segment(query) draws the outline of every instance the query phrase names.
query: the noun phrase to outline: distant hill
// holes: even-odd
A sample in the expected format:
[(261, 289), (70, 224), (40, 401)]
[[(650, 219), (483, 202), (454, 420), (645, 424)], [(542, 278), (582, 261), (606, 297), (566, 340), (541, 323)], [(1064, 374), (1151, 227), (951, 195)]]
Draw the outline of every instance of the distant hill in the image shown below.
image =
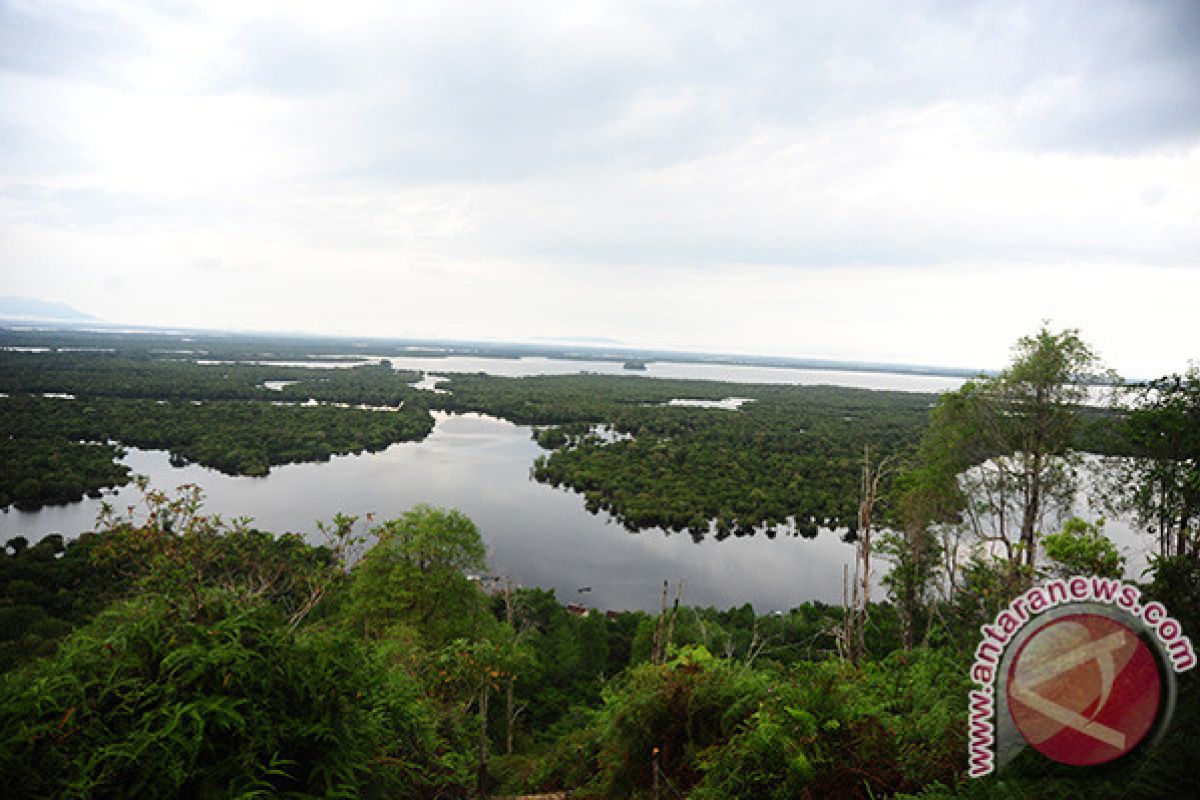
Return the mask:
[(0, 319), (63, 322), (77, 322), (94, 321), (99, 318), (80, 311), (64, 303), (44, 301), (34, 298), (11, 296), (1, 296), (0, 301)]

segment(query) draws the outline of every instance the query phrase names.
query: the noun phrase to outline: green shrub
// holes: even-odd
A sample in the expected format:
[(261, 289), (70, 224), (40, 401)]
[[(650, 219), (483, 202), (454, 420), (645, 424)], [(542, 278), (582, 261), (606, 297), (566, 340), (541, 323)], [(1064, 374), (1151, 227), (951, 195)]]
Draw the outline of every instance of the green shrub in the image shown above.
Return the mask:
[(211, 797), (288, 796), (423, 797), (431, 785), (462, 782), (461, 767), (441, 752), (434, 719), (416, 683), (402, 671), (388, 668), (368, 645), (347, 636), (321, 631), (293, 631), (280, 611), (266, 604), (240, 605), (228, 594), (209, 590), (201, 619), (183, 618), (165, 601), (147, 596), (119, 605), (68, 638), (56, 655), (8, 675), (0, 686), (0, 772), (8, 778), (8, 797)]

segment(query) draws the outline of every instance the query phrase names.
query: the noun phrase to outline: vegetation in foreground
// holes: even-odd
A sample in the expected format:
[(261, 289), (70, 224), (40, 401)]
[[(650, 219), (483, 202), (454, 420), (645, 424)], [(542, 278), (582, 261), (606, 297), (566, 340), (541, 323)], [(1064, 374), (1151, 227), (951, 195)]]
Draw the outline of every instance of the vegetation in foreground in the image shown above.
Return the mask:
[[(1184, 675), (1178, 724), (1146, 759), (1087, 778), (1028, 763), (996, 780), (965, 780), (965, 700), (978, 597), (964, 587), (956, 604), (931, 607), (944, 621), (923, 626), (917, 646), (904, 648), (895, 604), (871, 604), (865, 655), (856, 663), (844, 657), (843, 609), (809, 604), (782, 616), (756, 617), (750, 607), (722, 612), (684, 607), (657, 617), (639, 612), (577, 617), (541, 590), (486, 590), (467, 576), (483, 566), (483, 545), (474, 524), (457, 512), (421, 506), (360, 536), (361, 523), (339, 517), (324, 548), (207, 518), (191, 493), (172, 500), (152, 493), (148, 512), (138, 521), (110, 519), (98, 532), (66, 544), (54, 537), (32, 545), (11, 541), (3, 560), (6, 674), (0, 684), (0, 766), (12, 797), (343, 796), (428, 798), (570, 789), (583, 798), (743, 798), (949, 796), (1074, 797), (1083, 788), (1099, 797), (1160, 797), (1164, 787), (1196, 786), (1178, 757), (1194, 748), (1197, 732), (1195, 688)], [(1166, 603), (1190, 630), (1200, 621), (1195, 560), (1161, 560), (1146, 593)]]

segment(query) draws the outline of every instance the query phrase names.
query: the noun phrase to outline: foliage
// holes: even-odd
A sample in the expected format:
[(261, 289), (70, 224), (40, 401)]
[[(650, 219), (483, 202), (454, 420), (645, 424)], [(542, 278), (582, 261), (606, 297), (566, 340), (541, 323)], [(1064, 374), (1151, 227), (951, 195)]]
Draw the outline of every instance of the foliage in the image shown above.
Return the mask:
[[(339, 369), (337, 360), (325, 362), (327, 367), (276, 366), (220, 360), (203, 362), (182, 359), (178, 353), (156, 353), (152, 350), (129, 352), (85, 352), (17, 353), (0, 351), (0, 391), (12, 395), (48, 393), (67, 393), (86, 400), (102, 397), (133, 399), (195, 400), (304, 400), (309, 399), (393, 405), (421, 394), (408, 385), (420, 378), (418, 373), (397, 371), (381, 364)], [(268, 381), (293, 382), (275, 391), (263, 385)], [(223, 355), (234, 357), (247, 354), (234, 352)]]
[(988, 554), (985, 550), (977, 548), (963, 566), (960, 582), (954, 597), (947, 610), (952, 618), (952, 633), (956, 636), (961, 647), (967, 650), (973, 649), (978, 640), (980, 626), (992, 622), (996, 616), (1010, 601), (1028, 588), (1034, 577), (1026, 565)]
[(664, 665), (643, 664), (632, 669), (625, 678), (605, 692), (605, 711), (600, 720), (597, 788), (604, 797), (622, 798), (644, 793), (653, 784), (655, 768), (680, 792), (688, 789), (700, 779), (700, 752), (728, 740), (738, 725), (751, 715), (770, 687), (764, 675), (743, 665), (715, 658), (702, 648), (684, 648), (676, 658)]
[(703, 761), (705, 776), (695, 800), (723, 800), (727, 798), (777, 798), (874, 797), (924, 785), (934, 780), (953, 780), (960, 768), (960, 753), (964, 740), (961, 718), (965, 703), (949, 686), (966, 691), (959, 662), (945, 653), (926, 650), (869, 663), (862, 673), (838, 661), (810, 662), (798, 665), (770, 690), (768, 698), (728, 743), (708, 750)]
[(1063, 577), (1073, 575), (1093, 575), (1120, 579), (1124, 574), (1125, 559), (1110, 540), (1103, 533), (1104, 519), (1091, 523), (1077, 517), (1071, 517), (1065, 522), (1061, 532), (1044, 536), (1042, 542), (1047, 557), (1056, 564), (1058, 574)]
[(433, 721), (413, 682), (402, 673), (380, 669), (369, 648), (344, 635), (318, 631), (293, 632), (277, 609), (263, 602), (249, 603), (218, 590), (207, 590), (203, 618), (183, 619), (166, 600), (149, 594), (120, 605), (71, 637), (58, 654), (7, 677), (0, 687), (0, 771), (6, 776), (8, 797), (95, 796), (134, 797), (223, 796), (340, 796), (423, 797), (425, 786), (454, 779), (454, 763), (443, 758)]
[[(634, 632), (631, 624), (647, 617), (639, 612), (623, 614), (614, 619), (597, 612), (582, 618), (570, 613), (556, 598), (554, 592), (537, 589), (522, 589), (514, 592), (514, 631), (530, 656), (530, 662), (520, 675), (514, 687), (515, 701), (521, 709), (521, 730), (540, 731), (550, 728), (577, 707), (596, 705), (605, 679), (619, 673), (628, 665)], [(493, 609), (498, 619), (504, 619), (503, 597), (494, 597)]]
[[(581, 375), (524, 377), (455, 376), (440, 403), (450, 410), (485, 412), (521, 423), (558, 426), (535, 433), (540, 444), (556, 448), (535, 462), (533, 476), (541, 482), (570, 487), (583, 494), (586, 507), (593, 512), (609, 511), (631, 530), (659, 526), (676, 531), (686, 530), (695, 538), (747, 535), (762, 527), (769, 536), (785, 533), (813, 536), (821, 526), (854, 528), (858, 516), (856, 495), (864, 443), (881, 452), (902, 451), (916, 442), (924, 426), (932, 396), (826, 386), (772, 386), (614, 376)], [(671, 406), (666, 403), (675, 398), (718, 399), (735, 395), (753, 400), (737, 410)], [(592, 428), (598, 424), (617, 436)]]
[(0, 694), (0, 770), (25, 777), (20, 796), (351, 796), (420, 797), (465, 784), (467, 777), (457, 731), (429, 701), (419, 672), (396, 660), (395, 648), (357, 637), (319, 609), (344, 590), (345, 547), (354, 543), (340, 517), (330, 548), (313, 548), (294, 536), (274, 536), (203, 514), (199, 489), (186, 486), (176, 497), (146, 490), (145, 516), (106, 514), (87, 549), (90, 562), (136, 594), (70, 636), (57, 653), (8, 676)]
[(104, 569), (95, 563), (94, 556), (99, 537), (91, 533), (87, 533), (67, 542), (59, 534), (50, 534), (31, 546), (22, 536), (10, 539), (0, 559), (0, 673), (35, 658), (51, 654), (62, 638), (75, 628), (87, 622), (112, 601), (127, 591), (130, 582), (115, 571)]
[(1200, 368), (1194, 365), (1186, 374), (1163, 377), (1134, 389), (1131, 409), (1119, 429), (1120, 440), (1128, 446), (1132, 458), (1115, 462), (1115, 474), (1112, 479), (1112, 505), (1119, 511), (1133, 514), (1139, 523), (1156, 538), (1159, 555), (1200, 555), (1200, 391)]
[(265, 475), (274, 464), (326, 460), (334, 454), (381, 450), (395, 442), (423, 438), (432, 428), (432, 419), (422, 406), (381, 411), (325, 406), (278, 405), (262, 401), (163, 401), (109, 399), (67, 400), (20, 396), (0, 399), (0, 462), (6, 467), (0, 474), (0, 499), (28, 506), (77, 498), (102, 486), (124, 484), (129, 470), (110, 461), (121, 455), (119, 448), (103, 444), (78, 444), (115, 440), (131, 446), (168, 449), (176, 463), (192, 461), (235, 475)]
[[(1200, 700), (1194, 675), (1180, 675), (1176, 720), (1159, 745), (1138, 758), (1084, 774), (1027, 757), (998, 779), (965, 781), (966, 666), (984, 623), (1034, 578), (1037, 544), (1060, 570), (1120, 574), (1120, 558), (1097, 525), (1071, 520), (1059, 534), (1025, 536), (1031, 503), (1045, 510), (1070, 494), (1069, 460), (1085, 423), (1080, 383), (1095, 363), (1075, 332), (1043, 331), (1019, 342), (1011, 368), (946, 395), (930, 412), (929, 396), (836, 389), (592, 376), (516, 379), (456, 375), (449, 395), (422, 393), (386, 364), (348, 369), (192, 363), (146, 349), (179, 345), (151, 335), (139, 348), (110, 336), (115, 353), (0, 353), (0, 434), (2, 490), (31, 478), (30, 503), (120, 483), (116, 443), (171, 449), (174, 454), (242, 473), (426, 435), (430, 408), (490, 413), (533, 426), (546, 455), (534, 465), (537, 478), (577, 489), (592, 510), (608, 509), (631, 527), (658, 525), (703, 536), (816, 532), (818, 525), (853, 527), (862, 445), (910, 459), (889, 490), (891, 532), (878, 540), (893, 566), (886, 580), (893, 602), (870, 606), (869, 658), (854, 667), (837, 659), (843, 610), (816, 602), (762, 617), (752, 608), (679, 608), (665, 664), (647, 663), (658, 620), (642, 612), (580, 615), (549, 592), (490, 581), (480, 531), (460, 512), (421, 506), (390, 522), (335, 515), (324, 548), (204, 514), (199, 489), (147, 493), (144, 510), (104, 514), (95, 535), (8, 541), (0, 564), (0, 766), (9, 796), (334, 796), (460, 798), (476, 787), (515, 792), (570, 789), (580, 798), (689, 797), (700, 799), (813, 797), (1120, 797), (1193, 796), (1199, 791), (1189, 756), (1200, 742)], [(1149, 498), (1143, 523), (1171, 532), (1143, 593), (1164, 603), (1193, 637), (1200, 618), (1189, 443), (1197, 430), (1194, 373), (1147, 389), (1125, 419), (1100, 415), (1123, 439), (1099, 445), (1140, 457), (1125, 502)], [(206, 341), (216, 360), (305, 359), (333, 347), (304, 341)], [(1019, 522), (1001, 541), (980, 541), (969, 555), (953, 536), (990, 504)], [(668, 406), (673, 398), (719, 399), (733, 395), (752, 398), (740, 411)], [(401, 411), (271, 405), (308, 399), (399, 406)], [(28, 396), (38, 392), (71, 392), (75, 400)], [(264, 380), (297, 381), (275, 393)]]
[(384, 636), (393, 625), (406, 625), (420, 631), (427, 645), (439, 647), (459, 638), (470, 637), (480, 632), (487, 612), (482, 592), (466, 573), (482, 573), (486, 568), (486, 550), (477, 527), (459, 511), (418, 505), (398, 518), (382, 523), (371, 530), (376, 542), (353, 569), (349, 590), (349, 618), (352, 625), (375, 637)]
[(13, 505), (23, 510), (78, 500), (83, 494), (98, 498), (101, 489), (123, 485), (128, 481), (129, 468), (114, 462), (124, 454), (118, 446), (101, 443), (88, 443), (64, 439), (15, 438), (10, 430), (8, 437), (0, 438), (0, 509)]
[(934, 780), (954, 781), (959, 773), (964, 736), (965, 674), (961, 660), (945, 652), (924, 650), (867, 663), (862, 671), (837, 660), (800, 661), (785, 671), (772, 662), (760, 667), (711, 656), (704, 648), (684, 647), (668, 664), (640, 664), (606, 688), (601, 709), (578, 716), (566, 731), (557, 731), (544, 763), (561, 782), (588, 797), (651, 797), (656, 781), (663, 796), (687, 796), (702, 800), (747, 798), (868, 797), (918, 787)]
[(917, 640), (919, 630), (927, 627), (929, 606), (938, 599), (935, 591), (945, 574), (941, 561), (946, 549), (929, 526), (908, 525), (902, 532), (886, 531), (878, 540), (879, 553), (890, 562), (890, 567), (881, 580), (898, 612), (905, 646), (911, 650)]
[(941, 401), (945, 411), (935, 416), (924, 453), (932, 456), (928, 464), (940, 478), (932, 483), (937, 498), (954, 498), (946, 488), (951, 475), (958, 476), (960, 509), (969, 516), (978, 535), (1004, 548), (1007, 557), (1031, 569), (1036, 565), (1038, 539), (1048, 514), (1063, 514), (1074, 495), (1076, 454), (1073, 447), (1081, 426), (1079, 408), (1088, 400), (1088, 387), (1105, 377), (1099, 373), (1098, 358), (1074, 329), (1053, 333), (1045, 326), (1034, 335), (1023, 337), (1015, 344), (1013, 362), (997, 376), (968, 383)]
[(183, 617), (196, 618), (205, 614), (205, 590), (216, 587), (245, 602), (268, 602), (285, 615), (293, 627), (310, 614), (341, 578), (337, 551), (309, 546), (298, 534), (275, 535), (251, 528), (247, 519), (224, 520), (220, 516), (203, 514), (203, 493), (196, 485), (182, 485), (174, 496), (148, 488), (144, 476), (136, 479), (144, 494), (145, 517), (140, 519), (135, 509), (119, 514), (105, 503), (97, 524), (100, 531), (91, 558), (98, 568), (134, 583), (141, 592), (164, 598)]

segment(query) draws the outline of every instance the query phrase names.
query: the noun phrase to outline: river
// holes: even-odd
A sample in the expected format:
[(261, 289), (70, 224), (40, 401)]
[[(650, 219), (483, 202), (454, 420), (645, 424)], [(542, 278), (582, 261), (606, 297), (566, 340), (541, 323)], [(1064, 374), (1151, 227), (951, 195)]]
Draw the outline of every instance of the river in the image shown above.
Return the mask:
[[(657, 528), (632, 534), (603, 514), (588, 514), (578, 494), (536, 483), (529, 478), (530, 465), (541, 451), (526, 427), (478, 414), (454, 415), (438, 413), (436, 429), (425, 441), (393, 445), (381, 453), (335, 457), (328, 462), (280, 466), (263, 478), (230, 477), (200, 466), (171, 467), (164, 451), (129, 450), (124, 462), (162, 489), (193, 482), (205, 488), (207, 510), (227, 516), (252, 516), (259, 527), (277, 532), (296, 531), (318, 542), (316, 520), (328, 520), (337, 512), (393, 517), (420, 502), (459, 508), (477, 522), (486, 541), (493, 572), (509, 575), (520, 585), (553, 588), (560, 600), (603, 609), (652, 609), (657, 603), (663, 579), (685, 580), (684, 598), (687, 603), (723, 607), (752, 602), (759, 611), (782, 610), (809, 599), (841, 602), (841, 564), (852, 557), (852, 549), (831, 532), (810, 540), (782, 536), (772, 540), (763, 535), (697, 543), (688, 534), (667, 534)], [(32, 512), (7, 511), (0, 515), (3, 539), (20, 533), (33, 540), (50, 531), (72, 536), (91, 528), (101, 500), (89, 500)], [(120, 509), (138, 501), (138, 490), (128, 485), (105, 499)]]
[[(532, 439), (530, 428), (487, 416), (437, 413), (435, 430), (424, 441), (396, 444), (379, 453), (333, 457), (329, 462), (279, 466), (263, 478), (231, 477), (197, 465), (171, 467), (166, 452), (129, 449), (124, 462), (161, 490), (192, 482), (204, 488), (209, 513), (252, 517), (258, 527), (276, 532), (295, 531), (318, 543), (317, 523), (339, 513), (393, 517), (421, 502), (461, 509), (480, 525), (494, 573), (511, 576), (517, 584), (555, 589), (558, 599), (602, 609), (652, 609), (657, 606), (663, 580), (685, 580), (684, 603), (725, 608), (749, 602), (760, 612), (784, 610), (807, 600), (841, 603), (843, 565), (853, 563), (853, 548), (829, 530), (812, 539), (763, 535), (696, 542), (687, 534), (670, 534), (656, 528), (632, 534), (606, 515), (586, 512), (580, 495), (534, 482), (528, 472), (540, 449)], [(52, 531), (71, 537), (92, 528), (101, 500), (88, 500), (27, 513), (11, 509), (0, 514), (0, 540), (21, 534), (33, 541)], [(911, 388), (911, 381), (962, 383), (958, 379), (833, 372), (843, 385), (852, 380), (892, 383), (874, 388)], [(1123, 525), (1111, 521), (1107, 532), (1134, 556), (1143, 544)], [(138, 501), (137, 489), (129, 485), (104, 498), (120, 509)], [(454, 359), (419, 359), (429, 366), (437, 362), (439, 371), (452, 372), (467, 365), (443, 363)], [(490, 365), (508, 360), (477, 359)], [(542, 365), (525, 363), (524, 368), (540, 369)]]

